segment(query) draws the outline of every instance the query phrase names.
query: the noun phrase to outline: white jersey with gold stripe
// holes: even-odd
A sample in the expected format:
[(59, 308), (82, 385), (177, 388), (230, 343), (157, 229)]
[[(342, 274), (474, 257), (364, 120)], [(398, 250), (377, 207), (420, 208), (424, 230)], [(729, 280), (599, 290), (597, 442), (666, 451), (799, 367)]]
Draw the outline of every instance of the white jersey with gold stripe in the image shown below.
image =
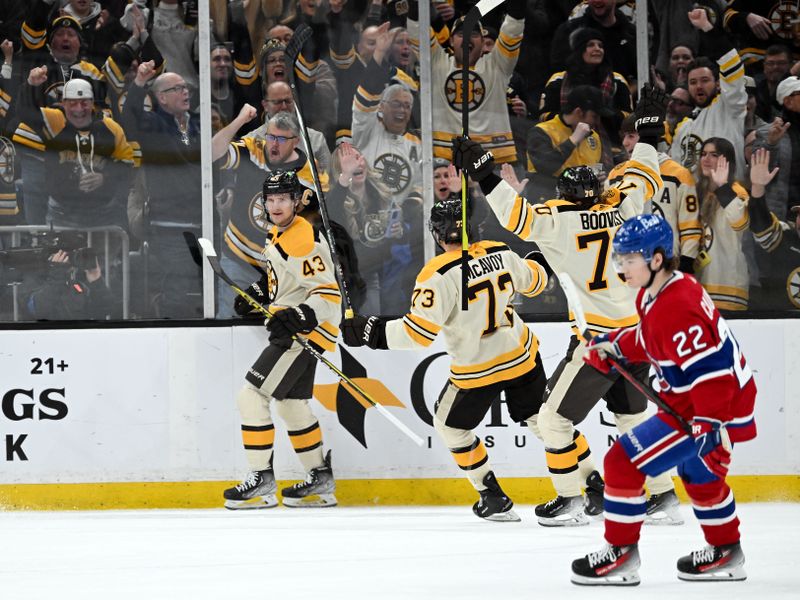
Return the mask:
[[(524, 21), (506, 16), (501, 26), (496, 43), (492, 51), (478, 59), (477, 63), (470, 69), (469, 96), (469, 131), (471, 139), (481, 143), (484, 148), (492, 151), (497, 162), (516, 162), (517, 156), (507, 107), (506, 90), (520, 53)], [(434, 156), (451, 160), (451, 139), (461, 133), (461, 112), (462, 102), (461, 69), (456, 66), (455, 58), (443, 48), (431, 29), (429, 38), (431, 46), (432, 92)], [(407, 25), (412, 45), (418, 48), (420, 38), (418, 22), (408, 19)]]
[(419, 273), (413, 293), (410, 311), (402, 318), (386, 323), (386, 335), (389, 349), (416, 349), (429, 346), (439, 333), (443, 334), (447, 352), (452, 359), (450, 381), (459, 388), (470, 389), (516, 378), (534, 368), (538, 345), (537, 338), (515, 313), (510, 302), (515, 291), (530, 296), (539, 295), (547, 283), (547, 274), (536, 261), (522, 259), (505, 245), (497, 242), (484, 241), (471, 244), (469, 249), (468, 310), (461, 311), (461, 251), (450, 251), (433, 258)]
[(319, 324), (311, 333), (301, 335), (326, 350), (334, 350), (339, 331), (341, 295), (336, 279), (328, 243), (305, 218), (297, 215), (287, 229), (280, 231), (276, 225), (271, 228), (263, 251), (267, 283), (267, 292), (271, 312), (304, 304), (313, 309)]
[(616, 328), (634, 325), (639, 321), (634, 306), (635, 293), (629, 289), (613, 268), (611, 253), (613, 236), (624, 221), (642, 213), (644, 204), (662, 184), (658, 171), (657, 152), (652, 146), (640, 143), (636, 145), (621, 181), (604, 193), (600, 201), (589, 209), (565, 200), (552, 200), (538, 204), (530, 204), (502, 180), (486, 197), (501, 224), (524, 240), (536, 242), (555, 272), (565, 272), (571, 276), (580, 294), (588, 325), (593, 333), (606, 332)]
[(720, 72), (719, 80), (720, 92), (709, 105), (699, 110), (694, 118), (687, 117), (678, 124), (671, 145), (670, 154), (672, 158), (696, 174), (702, 146), (706, 139), (713, 137), (725, 138), (733, 144), (736, 156), (736, 180), (743, 180), (745, 163), (744, 156), (744, 124), (748, 97), (745, 89), (744, 68), (738, 53), (732, 49), (717, 61)]
[(716, 199), (710, 197), (704, 198), (704, 202), (716, 202), (717, 205), (707, 222), (703, 223), (702, 249), (707, 253), (706, 263), (700, 268), (696, 269), (696, 277), (707, 291), (717, 308), (725, 310), (746, 310), (749, 302), (749, 272), (746, 258), (742, 248), (742, 240), (750, 225), (748, 206), (749, 196), (746, 190), (738, 183), (733, 183), (731, 187), (735, 197), (723, 208)]

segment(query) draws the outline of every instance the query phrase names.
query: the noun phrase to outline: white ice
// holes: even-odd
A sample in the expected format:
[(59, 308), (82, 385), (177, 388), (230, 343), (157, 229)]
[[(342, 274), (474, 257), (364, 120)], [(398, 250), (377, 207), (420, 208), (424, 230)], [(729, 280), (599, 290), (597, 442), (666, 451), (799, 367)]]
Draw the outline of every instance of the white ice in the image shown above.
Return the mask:
[(675, 559), (703, 545), (699, 528), (687, 506), (681, 506), (688, 523), (679, 527), (645, 527), (640, 545), (642, 584), (637, 588), (580, 588), (569, 583), (570, 561), (602, 546), (602, 524), (555, 530), (537, 525), (530, 506), (517, 506), (523, 523), (490, 523), (475, 518), (468, 507), (376, 507), (309, 509), (280, 508), (254, 511), (190, 510), (0, 513), (0, 600), (134, 599), (139, 600), (272, 600), (451, 599), (466, 600), (641, 597), (687, 600), (691, 598), (768, 599), (800, 596), (800, 504), (739, 504), (748, 581), (741, 583), (689, 583), (676, 580)]

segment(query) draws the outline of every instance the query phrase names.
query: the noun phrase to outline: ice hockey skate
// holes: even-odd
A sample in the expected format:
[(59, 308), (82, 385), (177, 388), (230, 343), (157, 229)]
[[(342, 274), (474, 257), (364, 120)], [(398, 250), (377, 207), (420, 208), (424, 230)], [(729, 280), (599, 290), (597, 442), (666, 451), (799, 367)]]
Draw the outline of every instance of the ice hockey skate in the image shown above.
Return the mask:
[(272, 468), (260, 471), (253, 471), (239, 484), (224, 491), (225, 507), (232, 510), (272, 508), (278, 505), (276, 494), (277, 487)]
[(473, 512), (479, 517), (490, 521), (509, 522), (520, 522), (520, 518), (513, 509), (513, 502), (503, 491), (500, 487), (493, 472), (489, 471), (483, 479), (483, 483), (487, 488), (480, 491), (480, 498), (473, 506)]
[(306, 508), (327, 507), (337, 506), (337, 501), (334, 494), (335, 484), (331, 466), (331, 453), (329, 450), (325, 457), (323, 466), (311, 469), (305, 481), (298, 483), (281, 490), (284, 506), (293, 508), (298, 507)]
[(603, 514), (603, 505), (605, 484), (601, 476), (598, 471), (593, 471), (587, 478), (586, 483), (584, 505), (585, 514), (591, 517), (596, 517), (601, 519)]
[(548, 527), (563, 527), (588, 525), (590, 520), (585, 511), (584, 502), (582, 496), (564, 497), (559, 495), (546, 503), (542, 504), (536, 506), (535, 511), (539, 524)]
[(654, 525), (682, 525), (684, 520), (680, 512), (680, 502), (674, 490), (670, 490), (661, 494), (652, 494), (647, 501), (647, 511), (645, 524)]
[(638, 572), (640, 561), (637, 545), (623, 546), (606, 545), (603, 549), (589, 554), (583, 558), (573, 561), (572, 566), (573, 573), (571, 580), (575, 585), (596, 586), (632, 586), (640, 584), (640, 578)]
[(708, 546), (701, 550), (692, 552), (688, 555), (680, 558), (677, 564), (679, 579), (687, 581), (743, 581), (747, 577), (743, 567), (745, 560), (743, 552), (739, 543), (722, 546)]

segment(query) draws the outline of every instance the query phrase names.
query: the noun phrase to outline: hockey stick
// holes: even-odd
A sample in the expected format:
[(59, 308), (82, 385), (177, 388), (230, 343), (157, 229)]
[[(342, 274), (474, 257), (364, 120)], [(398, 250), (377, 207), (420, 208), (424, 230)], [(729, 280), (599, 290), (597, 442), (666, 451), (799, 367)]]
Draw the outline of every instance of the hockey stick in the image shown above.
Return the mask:
[[(469, 138), (469, 58), (471, 34), (480, 19), (505, 0), (481, 0), (468, 11), (462, 25), (462, 36), (461, 101), (462, 137)], [(462, 250), (461, 259), (461, 294), (462, 298), (461, 311), (467, 311), (469, 302), (468, 290), (469, 241), (467, 231), (467, 177), (462, 169), (461, 180), (462, 187), (461, 218), (462, 222), (461, 233)]]
[[(693, 436), (691, 425), (686, 420), (667, 404), (656, 394), (639, 380), (615, 358), (607, 353), (606, 359), (633, 387), (666, 413), (673, 417), (688, 435)], [(592, 338), (585, 316), (581, 300), (572, 278), (565, 271), (557, 274), (560, 284), (575, 318), (576, 324), (582, 338), (588, 343)]]
[(324, 230), (330, 247), (331, 256), (339, 282), (344, 304), (346, 318), (352, 318), (354, 314), (343, 269), (337, 252), (323, 193), (310, 139), (301, 111), (299, 94), (295, 82), (295, 65), (300, 55), (302, 48), (312, 35), (312, 28), (305, 23), (301, 23), (297, 28), (285, 50), (284, 57), (287, 68), (288, 81), (292, 92), (296, 116), (307, 152), (315, 191), (317, 197)]
[[(332, 371), (348, 389), (355, 392), (369, 404), (374, 407), (397, 428), (419, 446), (423, 445), (423, 439), (411, 430), (384, 407), (373, 399), (370, 395), (313, 347), (305, 338), (296, 335), (291, 337), (306, 351)], [(273, 316), (269, 309), (261, 304), (238, 286), (225, 272), (219, 263), (218, 257), (212, 243), (208, 239), (200, 238), (195, 241), (200, 246), (215, 274), (234, 290), (238, 295), (244, 298), (251, 307), (268, 318)], [(191, 247), (191, 232), (185, 232), (184, 236)]]

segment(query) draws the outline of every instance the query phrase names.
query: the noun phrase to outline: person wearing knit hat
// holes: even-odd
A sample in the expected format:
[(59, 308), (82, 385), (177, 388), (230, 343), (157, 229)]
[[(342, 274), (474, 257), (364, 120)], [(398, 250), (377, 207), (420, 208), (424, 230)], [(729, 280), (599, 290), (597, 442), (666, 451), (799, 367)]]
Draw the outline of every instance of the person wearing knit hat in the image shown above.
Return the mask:
[(286, 46), (283, 42), (276, 38), (272, 38), (267, 40), (261, 49), (259, 56), (259, 64), (265, 86), (275, 81), (288, 81), (288, 76), (284, 58)]
[(52, 21), (48, 30), (47, 41), (52, 55), (59, 63), (68, 64), (72, 64), (77, 61), (83, 40), (82, 35), (82, 27), (76, 18), (69, 16), (59, 16)]
[(564, 110), (571, 90), (579, 86), (590, 86), (599, 91), (603, 99), (603, 103), (613, 114), (606, 118), (603, 123), (611, 141), (619, 144), (617, 132), (622, 119), (633, 110), (629, 85), (625, 77), (613, 70), (606, 55), (604, 33), (594, 28), (582, 27), (573, 31), (568, 39), (572, 50), (567, 60), (567, 69), (553, 74), (546, 84), (540, 119), (550, 119)]

